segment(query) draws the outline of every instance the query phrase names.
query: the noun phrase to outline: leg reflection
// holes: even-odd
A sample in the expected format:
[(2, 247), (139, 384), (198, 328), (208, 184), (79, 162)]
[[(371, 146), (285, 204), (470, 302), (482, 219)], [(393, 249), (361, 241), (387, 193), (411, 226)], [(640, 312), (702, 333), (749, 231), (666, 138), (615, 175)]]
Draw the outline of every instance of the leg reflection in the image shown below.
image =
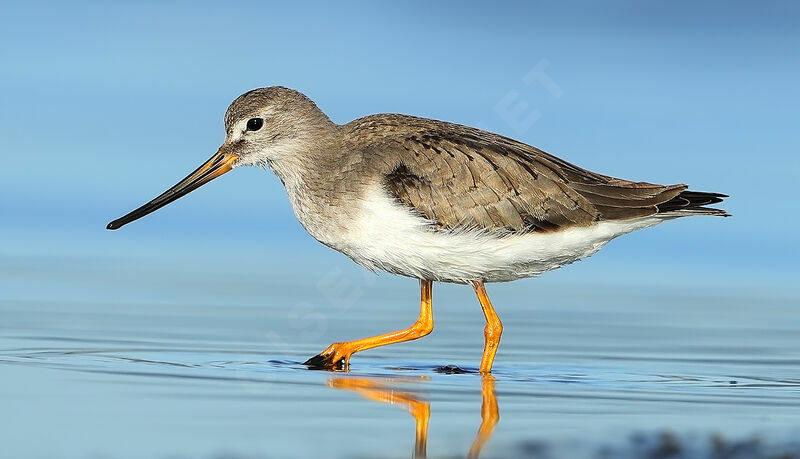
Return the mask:
[[(416, 431), (414, 457), (426, 457), (428, 423), (430, 418), (430, 403), (419, 398), (413, 393), (394, 389), (391, 382), (408, 381), (404, 379), (391, 379), (348, 377), (334, 377), (328, 380), (328, 385), (333, 388), (342, 389), (353, 391), (368, 399), (390, 404), (398, 404), (406, 408), (416, 421)], [(499, 407), (495, 394), (495, 378), (488, 374), (482, 375), (481, 386), (482, 401), (481, 410), (481, 423), (476, 436), (469, 451), (468, 457), (477, 458), (485, 444), (490, 438), (499, 420)], [(422, 376), (419, 380), (428, 380)]]
[(481, 418), (481, 423), (477, 434), (468, 454), (468, 458), (477, 458), (484, 445), (490, 438), (499, 420), (499, 406), (495, 394), (495, 379), (489, 374), (482, 375), (482, 384), (481, 391), (482, 395)]
[(398, 404), (405, 407), (414, 418), (416, 422), (416, 431), (414, 457), (426, 458), (427, 434), (430, 412), (430, 403), (419, 399), (412, 393), (394, 390), (390, 385), (384, 383), (377, 379), (370, 379), (350, 377), (336, 377), (329, 380), (328, 385), (333, 388), (344, 389), (353, 391), (368, 399), (391, 404)]

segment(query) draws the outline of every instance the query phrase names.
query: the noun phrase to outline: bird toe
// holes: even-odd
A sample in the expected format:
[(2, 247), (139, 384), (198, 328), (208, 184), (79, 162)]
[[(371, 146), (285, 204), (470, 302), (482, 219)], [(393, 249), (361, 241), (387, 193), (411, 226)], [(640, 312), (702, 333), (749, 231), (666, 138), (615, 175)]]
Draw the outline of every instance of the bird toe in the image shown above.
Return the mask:
[(336, 359), (335, 354), (319, 354), (310, 358), (302, 364), (305, 365), (310, 369), (315, 370), (344, 370), (345, 364), (345, 359), (342, 357)]

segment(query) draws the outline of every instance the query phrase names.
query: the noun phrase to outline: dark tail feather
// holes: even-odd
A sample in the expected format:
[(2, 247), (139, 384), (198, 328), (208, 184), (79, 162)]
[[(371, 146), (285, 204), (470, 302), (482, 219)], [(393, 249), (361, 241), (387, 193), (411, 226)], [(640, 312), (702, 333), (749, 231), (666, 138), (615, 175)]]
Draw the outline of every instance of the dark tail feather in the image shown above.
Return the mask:
[(684, 215), (706, 215), (731, 216), (727, 212), (721, 209), (706, 207), (705, 206), (722, 202), (728, 196), (720, 193), (700, 192), (686, 190), (682, 192), (670, 200), (656, 206), (659, 214), (663, 214), (679, 216)]

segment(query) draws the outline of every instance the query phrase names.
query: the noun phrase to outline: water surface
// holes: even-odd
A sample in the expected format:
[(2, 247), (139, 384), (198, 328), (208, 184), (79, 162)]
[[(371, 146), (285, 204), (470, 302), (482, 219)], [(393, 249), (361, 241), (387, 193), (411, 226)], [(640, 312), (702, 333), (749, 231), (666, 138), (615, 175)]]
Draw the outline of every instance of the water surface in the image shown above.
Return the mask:
[(709, 457), (716, 444), (764, 448), (773, 445), (800, 452), (791, 439), (800, 433), (800, 321), (797, 298), (766, 293), (742, 295), (663, 288), (561, 284), (542, 279), (506, 285), (489, 285), (489, 293), (506, 327), (491, 380), (476, 373), (482, 349), (482, 315), (470, 287), (434, 285), (435, 331), (425, 339), (355, 354), (349, 373), (306, 370), (301, 363), (334, 341), (382, 333), (411, 325), (418, 314), (418, 285), (414, 281), (320, 265), (301, 273), (289, 262), (285, 271), (253, 272), (234, 265), (191, 267), (176, 259), (147, 263), (104, 262), (100, 260), (54, 260), (46, 258), (7, 258), (3, 271), (0, 334), (0, 403), (3, 413), (2, 443), (5, 457), (129, 458), (406, 457), (425, 452), (432, 457), (463, 457), (471, 451), (485, 457), (633, 457), (670, 448), (674, 439), (684, 457)]

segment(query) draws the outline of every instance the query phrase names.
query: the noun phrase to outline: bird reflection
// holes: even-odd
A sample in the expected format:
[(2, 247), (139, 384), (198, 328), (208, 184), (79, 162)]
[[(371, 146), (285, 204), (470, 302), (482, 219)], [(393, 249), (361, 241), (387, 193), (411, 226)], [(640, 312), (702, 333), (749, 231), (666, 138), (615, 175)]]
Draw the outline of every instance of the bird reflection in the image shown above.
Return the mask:
[[(328, 385), (333, 388), (353, 391), (366, 398), (384, 403), (403, 406), (414, 418), (416, 423), (415, 445), (413, 457), (421, 458), (426, 456), (428, 423), (430, 418), (430, 403), (413, 393), (394, 388), (396, 383), (411, 381), (405, 378), (349, 377), (335, 377), (328, 380)], [(481, 410), (481, 422), (477, 433), (468, 453), (468, 457), (477, 458), (485, 444), (490, 438), (499, 420), (499, 408), (495, 393), (495, 380), (492, 375), (482, 375), (481, 386), (482, 401)], [(424, 377), (415, 380), (423, 381), (430, 378)]]
[(481, 423), (477, 434), (470, 449), (468, 457), (473, 458), (477, 458), (484, 445), (490, 438), (499, 419), (499, 406), (495, 394), (495, 380), (490, 374), (482, 375), (482, 386), (481, 391), (482, 395), (481, 416)]
[(349, 377), (336, 377), (329, 380), (328, 385), (333, 388), (351, 390), (368, 399), (395, 405), (400, 405), (406, 408), (416, 421), (416, 431), (414, 457), (426, 457), (426, 452), (428, 423), (430, 416), (430, 403), (419, 399), (415, 394), (394, 389), (391, 385), (392, 379)]

